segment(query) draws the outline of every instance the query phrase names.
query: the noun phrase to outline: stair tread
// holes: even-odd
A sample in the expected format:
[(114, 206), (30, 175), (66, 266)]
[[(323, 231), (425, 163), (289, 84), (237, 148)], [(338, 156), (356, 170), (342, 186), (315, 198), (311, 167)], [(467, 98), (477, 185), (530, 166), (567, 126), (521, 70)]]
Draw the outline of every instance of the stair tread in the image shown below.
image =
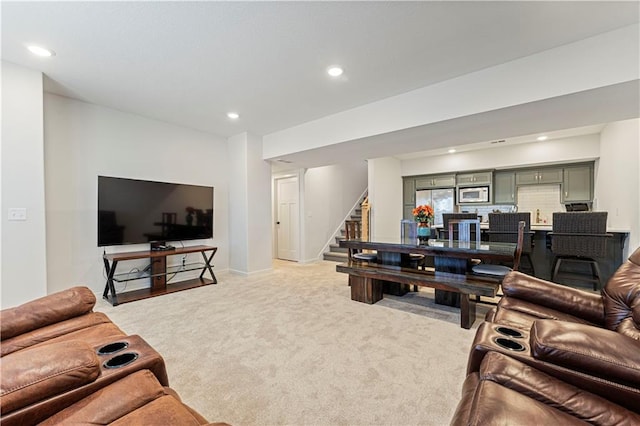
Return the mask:
[(347, 254), (345, 253), (330, 252), (327, 252), (323, 253), (323, 260), (333, 261), (338, 262), (345, 262), (348, 258)]

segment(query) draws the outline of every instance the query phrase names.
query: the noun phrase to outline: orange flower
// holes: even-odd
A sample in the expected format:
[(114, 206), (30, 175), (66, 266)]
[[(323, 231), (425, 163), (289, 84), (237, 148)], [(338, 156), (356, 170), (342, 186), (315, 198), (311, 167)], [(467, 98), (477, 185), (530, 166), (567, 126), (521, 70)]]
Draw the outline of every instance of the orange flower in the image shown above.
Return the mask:
[(412, 213), (416, 222), (426, 222), (428, 223), (432, 221), (434, 216), (434, 209), (429, 205), (420, 205), (413, 209)]

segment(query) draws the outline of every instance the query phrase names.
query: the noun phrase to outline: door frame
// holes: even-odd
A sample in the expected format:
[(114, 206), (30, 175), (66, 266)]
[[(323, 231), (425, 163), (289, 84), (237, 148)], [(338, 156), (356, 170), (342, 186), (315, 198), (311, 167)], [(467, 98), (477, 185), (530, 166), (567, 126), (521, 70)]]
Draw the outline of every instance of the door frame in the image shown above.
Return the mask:
[(272, 174), (272, 216), (274, 219), (272, 224), (273, 258), (278, 260), (278, 236), (276, 223), (278, 216), (278, 181), (282, 179), (297, 178), (298, 190), (298, 248), (298, 255), (295, 261), (299, 263), (304, 257), (304, 237), (303, 233), (304, 225), (304, 216), (302, 213), (304, 209), (304, 186), (303, 184), (304, 170), (300, 169), (287, 172), (276, 173)]

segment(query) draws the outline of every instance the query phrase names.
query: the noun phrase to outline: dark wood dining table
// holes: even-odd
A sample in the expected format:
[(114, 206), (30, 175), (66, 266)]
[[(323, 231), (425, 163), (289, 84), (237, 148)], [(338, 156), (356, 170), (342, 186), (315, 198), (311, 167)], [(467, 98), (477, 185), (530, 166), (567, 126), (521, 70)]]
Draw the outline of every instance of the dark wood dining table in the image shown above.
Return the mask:
[(390, 240), (386, 241), (366, 241), (358, 239), (340, 241), (340, 247), (371, 250), (375, 250), (379, 253), (388, 253), (388, 256), (399, 259), (404, 255), (412, 253), (416, 253), (439, 257), (467, 259), (475, 258), (483, 260), (496, 261), (512, 261), (514, 257), (516, 243), (490, 242), (482, 240), (479, 244), (475, 241), (464, 241), (445, 239), (432, 239), (428, 240), (427, 244), (413, 244)]
[[(436, 278), (430, 279), (436, 285), (422, 284), (435, 288), (435, 302), (439, 304), (461, 307), (461, 299), (465, 309), (469, 309), (468, 295), (463, 294), (470, 289), (462, 286), (453, 291), (447, 291), (446, 285), (438, 286), (437, 274), (457, 277), (461, 283), (465, 282), (478, 284), (478, 278), (470, 274), (473, 259), (478, 259), (485, 262), (508, 262), (513, 261), (516, 247), (514, 243), (475, 241), (463, 241), (448, 239), (431, 239), (425, 244), (414, 244), (397, 241), (365, 241), (357, 239), (340, 241), (340, 247), (351, 249), (377, 251), (377, 257), (375, 263), (383, 275), (385, 267), (397, 269), (394, 273), (400, 280), (404, 280), (402, 273), (415, 279), (421, 275), (416, 275), (415, 260), (410, 256), (415, 253), (433, 257), (433, 261)], [(356, 273), (353, 264), (336, 267), (339, 272)], [(493, 280), (496, 293), (498, 286), (498, 280), (487, 278), (489, 283)], [(451, 280), (442, 282), (452, 284)], [(433, 275), (434, 271), (428, 272), (424, 271)], [(467, 319), (472, 322), (473, 318)], [(467, 324), (466, 329), (471, 325)], [(366, 303), (376, 303), (372, 301)]]

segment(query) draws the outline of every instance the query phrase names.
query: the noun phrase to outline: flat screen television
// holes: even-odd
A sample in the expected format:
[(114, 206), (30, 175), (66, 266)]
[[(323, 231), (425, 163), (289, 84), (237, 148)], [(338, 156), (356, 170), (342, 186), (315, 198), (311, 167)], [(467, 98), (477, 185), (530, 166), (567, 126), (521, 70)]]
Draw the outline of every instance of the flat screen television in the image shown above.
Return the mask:
[(117, 177), (98, 176), (98, 246), (107, 246), (125, 244), (154, 243), (164, 244), (169, 241), (176, 241), (213, 238), (213, 213), (214, 187), (130, 179)]

